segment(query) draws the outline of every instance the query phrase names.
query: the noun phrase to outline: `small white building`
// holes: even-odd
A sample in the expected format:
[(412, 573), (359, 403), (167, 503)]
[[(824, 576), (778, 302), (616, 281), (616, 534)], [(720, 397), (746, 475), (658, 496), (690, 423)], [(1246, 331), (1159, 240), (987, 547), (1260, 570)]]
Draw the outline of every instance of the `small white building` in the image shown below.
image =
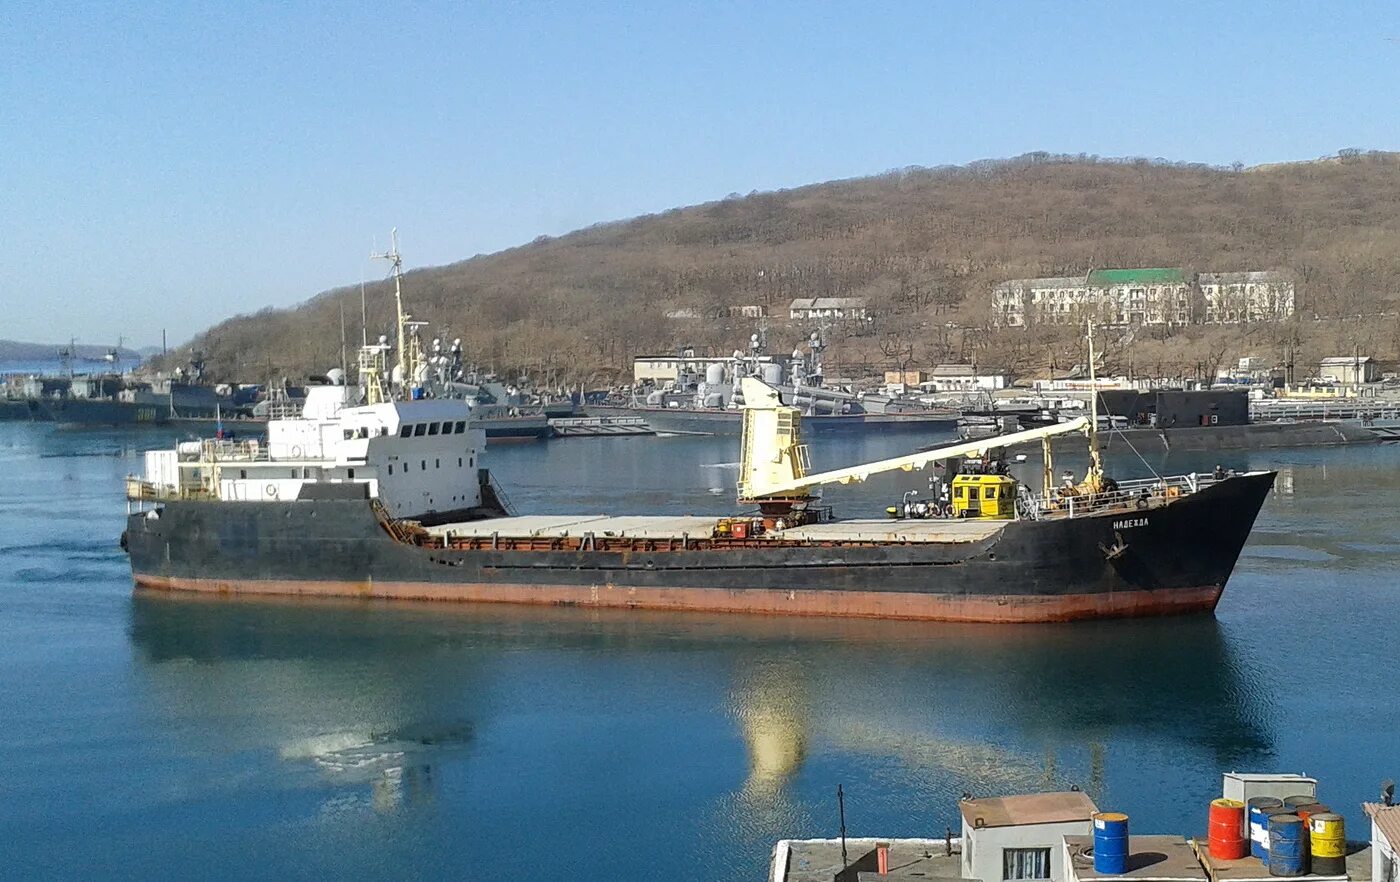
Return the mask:
[(1371, 820), (1372, 862), (1372, 872), (1371, 879), (1375, 882), (1397, 882), (1400, 878), (1400, 806), (1389, 806), (1378, 803), (1363, 803), (1363, 808)]
[(703, 375), (710, 363), (724, 360), (711, 357), (697, 357), (693, 355), (661, 355), (657, 356), (636, 356), (633, 361), (633, 383), (638, 385), (648, 382), (659, 385), (677, 381), (681, 374), (687, 372)]
[(1065, 836), (1091, 835), (1091, 817), (1098, 809), (1086, 793), (1069, 791), (962, 800), (959, 805), (963, 821), (961, 874), (964, 878), (988, 880), (1047, 880), (1063, 882), (1067, 879), (1063, 842)]
[(1374, 382), (1379, 379), (1379, 367), (1370, 356), (1337, 356), (1322, 359), (1318, 373), (1319, 378), (1344, 385), (1355, 385)]
[(839, 320), (864, 320), (868, 314), (867, 301), (863, 298), (841, 298), (820, 297), (816, 298), (797, 298), (790, 302), (789, 319), (796, 320), (832, 319)]
[(974, 366), (966, 364), (938, 364), (929, 377), (918, 385), (924, 392), (935, 393), (981, 391), (997, 391), (1006, 388), (1006, 376), (1001, 374), (978, 374)]

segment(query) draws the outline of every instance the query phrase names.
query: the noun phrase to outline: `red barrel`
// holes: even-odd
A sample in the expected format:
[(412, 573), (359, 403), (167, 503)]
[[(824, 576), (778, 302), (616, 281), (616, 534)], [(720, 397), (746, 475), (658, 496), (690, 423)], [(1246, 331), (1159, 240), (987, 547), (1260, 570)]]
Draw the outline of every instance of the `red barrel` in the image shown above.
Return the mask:
[(1211, 857), (1223, 860), (1235, 860), (1243, 858), (1249, 854), (1249, 841), (1243, 834), (1245, 804), (1235, 800), (1221, 798), (1212, 801), (1209, 808), (1209, 823), (1208, 846)]

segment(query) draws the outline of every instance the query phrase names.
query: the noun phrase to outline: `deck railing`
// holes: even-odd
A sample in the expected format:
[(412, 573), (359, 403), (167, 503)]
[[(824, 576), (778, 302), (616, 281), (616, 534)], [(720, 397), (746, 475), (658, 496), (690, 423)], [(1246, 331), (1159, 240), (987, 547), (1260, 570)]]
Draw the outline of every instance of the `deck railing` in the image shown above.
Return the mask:
[(1072, 493), (1062, 489), (1054, 491), (1048, 499), (1042, 494), (1024, 491), (1017, 500), (1017, 512), (1019, 517), (1035, 520), (1095, 515), (1110, 511), (1130, 512), (1158, 508), (1178, 498), (1192, 494), (1215, 481), (1212, 477), (1194, 474), (1176, 476), (1117, 481), (1115, 489), (1094, 494)]

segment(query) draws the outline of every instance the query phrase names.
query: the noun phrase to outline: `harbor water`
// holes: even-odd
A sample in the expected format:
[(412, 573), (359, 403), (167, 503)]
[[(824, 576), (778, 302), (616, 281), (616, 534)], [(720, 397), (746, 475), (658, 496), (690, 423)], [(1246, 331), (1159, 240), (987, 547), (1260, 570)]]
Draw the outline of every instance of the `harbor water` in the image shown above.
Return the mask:
[[(1393, 769), (1393, 709), (1400, 701), (1393, 660), (1400, 554), (1393, 513), (1400, 496), (1400, 446), (1221, 454), (1226, 468), (1279, 468), (1280, 477), (1215, 616), (1019, 627), (532, 608), (189, 598), (134, 593), (121, 549), (123, 475), (138, 469), (141, 450), (170, 443), (169, 431), (102, 432), (0, 423), (0, 643), (3, 878), (492, 879), (761, 880), (775, 839), (837, 835), (836, 785), (842, 784), (851, 836), (938, 836), (957, 824), (956, 798), (1080, 785), (1103, 807), (1131, 814), (1133, 832), (1201, 835), (1223, 771), (1299, 771), (1320, 779), (1318, 798), (1351, 819)], [(489, 448), (486, 460), (520, 512), (727, 513), (734, 497), (736, 438), (588, 438)], [(844, 514), (877, 515), (927, 478), (901, 472), (827, 494)], [(814, 439), (812, 456), (822, 468), (904, 453), (935, 438)], [(1113, 456), (1108, 465), (1120, 477), (1212, 469), (1218, 459)], [(1297, 664), (1297, 646), (1327, 665)]]

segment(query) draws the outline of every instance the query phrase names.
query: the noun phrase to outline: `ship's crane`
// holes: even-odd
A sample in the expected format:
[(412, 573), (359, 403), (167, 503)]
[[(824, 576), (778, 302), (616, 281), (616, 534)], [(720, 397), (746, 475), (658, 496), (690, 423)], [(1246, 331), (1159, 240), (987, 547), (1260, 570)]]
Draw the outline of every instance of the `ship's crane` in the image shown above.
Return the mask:
[[(1093, 424), (1083, 417), (1050, 426), (952, 445), (898, 457), (825, 472), (811, 473), (807, 451), (801, 440), (801, 417), (798, 408), (784, 406), (777, 391), (756, 379), (744, 377), (742, 389), (745, 401), (738, 494), (740, 504), (756, 504), (775, 512), (812, 499), (812, 490), (820, 485), (862, 482), (874, 474), (922, 469), (939, 460), (977, 455), (993, 449), (1041, 441), (1048, 447), (1048, 440), (1055, 436), (1075, 433), (1092, 434)], [(1049, 461), (1047, 456), (1047, 482), (1053, 480), (1048, 471)]]

